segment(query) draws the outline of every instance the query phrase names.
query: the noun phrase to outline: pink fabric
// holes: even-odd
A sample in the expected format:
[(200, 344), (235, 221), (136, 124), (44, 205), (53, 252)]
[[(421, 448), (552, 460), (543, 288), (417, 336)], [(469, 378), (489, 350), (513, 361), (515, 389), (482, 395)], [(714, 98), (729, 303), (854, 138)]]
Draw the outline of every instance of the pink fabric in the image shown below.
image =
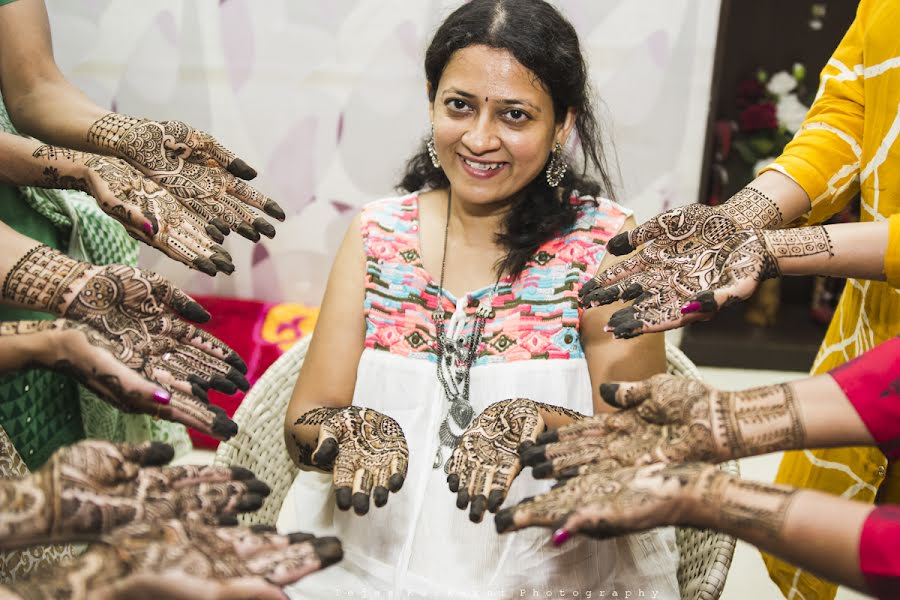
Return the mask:
[(830, 374), (841, 388), (860, 416), (881, 450), (891, 461), (900, 458), (900, 336), (883, 343), (853, 360), (832, 370)]
[(900, 600), (900, 506), (879, 506), (870, 513), (863, 526), (860, 539), (860, 550), (859, 565), (869, 587), (869, 592), (882, 600)]

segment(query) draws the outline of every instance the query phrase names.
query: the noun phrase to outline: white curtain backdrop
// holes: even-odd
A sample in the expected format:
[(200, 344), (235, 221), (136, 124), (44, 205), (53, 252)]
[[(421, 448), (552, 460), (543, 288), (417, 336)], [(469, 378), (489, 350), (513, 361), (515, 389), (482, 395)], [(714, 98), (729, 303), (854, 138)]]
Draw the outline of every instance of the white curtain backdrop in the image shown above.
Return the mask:
[[(428, 123), (422, 59), (432, 32), (460, 0), (47, 0), (56, 59), (66, 76), (101, 105), (135, 116), (181, 119), (216, 136), (261, 173), (253, 184), (283, 205), (288, 216), (274, 239), (254, 245), (233, 234), (225, 241), (238, 269), (231, 277), (198, 275), (150, 250), (143, 250), (142, 265), (156, 270), (191, 292), (318, 304), (332, 257), (354, 212), (366, 202), (392, 193), (404, 162), (427, 131)], [(618, 200), (636, 210), (640, 221), (667, 207), (697, 200), (720, 0), (557, 0), (557, 4), (577, 28), (591, 68), (594, 86), (603, 102), (601, 113), (620, 167)]]

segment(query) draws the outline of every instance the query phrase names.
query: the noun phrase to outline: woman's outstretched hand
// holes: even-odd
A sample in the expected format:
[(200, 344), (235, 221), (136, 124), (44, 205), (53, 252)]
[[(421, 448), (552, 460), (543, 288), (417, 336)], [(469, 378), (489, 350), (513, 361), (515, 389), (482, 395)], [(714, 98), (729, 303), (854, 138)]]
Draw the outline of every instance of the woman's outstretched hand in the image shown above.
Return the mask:
[(559, 483), (547, 493), (525, 500), (514, 506), (501, 510), (495, 517), (497, 532), (503, 533), (533, 526), (545, 527), (559, 530), (553, 541), (560, 545), (570, 534), (579, 533), (602, 539), (651, 529), (662, 526), (694, 524), (697, 504), (711, 501), (716, 494), (719, 479), (728, 477), (712, 465), (693, 463), (681, 465), (666, 465), (658, 463), (646, 466), (626, 468), (611, 471), (594, 470)]
[(21, 479), (0, 481), (3, 509), (0, 513), (0, 548), (25, 547), (37, 544), (95, 541), (119, 527), (136, 524), (156, 525), (160, 519), (176, 518), (211, 523), (234, 522), (236, 513), (258, 510), (270, 489), (247, 469), (209, 466), (165, 466), (174, 455), (172, 447), (155, 441), (139, 444), (118, 444), (96, 440), (88, 440), (57, 450), (40, 469)]
[(587, 308), (611, 303), (617, 300), (635, 300), (634, 304), (613, 314), (607, 328), (619, 338), (630, 338), (644, 333), (672, 329), (706, 317), (720, 307), (750, 296), (761, 280), (778, 276), (777, 254), (765, 243), (763, 229), (778, 226), (781, 222), (780, 212), (774, 203), (752, 188), (744, 188), (731, 201), (716, 207), (694, 204), (667, 211), (632, 230), (615, 236), (608, 244), (609, 251), (616, 255), (625, 255), (644, 245), (636, 255), (598, 274), (579, 291), (581, 304)]
[(476, 418), (460, 438), (449, 463), (447, 480), (450, 490), (457, 494), (457, 507), (463, 510), (470, 506), (470, 521), (481, 522), (486, 509), (495, 513), (503, 503), (515, 478), (521, 470), (518, 449), (524, 444), (532, 443), (545, 428), (540, 409), (542, 405), (526, 398), (506, 399), (490, 405)]
[(176, 197), (122, 159), (44, 145), (34, 151), (34, 157), (46, 163), (42, 184), (48, 187), (79, 190), (92, 195), (105, 213), (121, 223), (132, 237), (159, 250), (171, 258), (214, 277), (220, 271), (230, 275), (234, 270), (230, 254), (217, 244), (225, 240), (218, 228), (211, 225), (193, 211), (181, 204)]
[(698, 380), (661, 374), (642, 381), (604, 384), (600, 387), (601, 396), (608, 404), (622, 410), (617, 412), (600, 414), (539, 436), (535, 445), (521, 449), (522, 463), (532, 466), (534, 477), (569, 477), (589, 471), (639, 466), (655, 463), (676, 464), (701, 461), (713, 463), (753, 455), (802, 447), (805, 439), (798, 405), (788, 385), (780, 384), (734, 392), (718, 390)]
[[(238, 429), (222, 409), (192, 395), (177, 391), (168, 391), (161, 380), (169, 380), (171, 374), (161, 357), (145, 357), (143, 369), (131, 368), (124, 360), (130, 353), (126, 343), (123, 339), (108, 332), (101, 332), (86, 324), (64, 319), (47, 321), (13, 321), (0, 323), (0, 349), (8, 348), (10, 352), (18, 352), (17, 365), (38, 365), (66, 373), (110, 404), (123, 412), (146, 414), (179, 423), (215, 437), (228, 438)], [(169, 377), (159, 377), (165, 371)]]
[[(123, 265), (98, 266), (74, 260), (45, 246), (36, 246), (27, 252), (8, 273), (2, 292), (3, 299), (9, 303), (45, 311), (91, 327), (102, 336), (116, 341), (116, 346), (108, 348), (119, 361), (151, 380), (159, 383), (170, 393), (178, 392), (196, 397), (200, 402), (207, 403), (206, 390), (212, 388), (227, 394), (250, 387), (244, 375), (246, 366), (233, 350), (216, 338), (179, 317), (203, 323), (209, 319), (209, 314), (189, 296), (155, 273)], [(231, 424), (227, 429), (211, 430), (216, 437), (227, 438), (236, 432)], [(201, 428), (215, 424), (211, 423), (191, 425)], [(218, 413), (222, 410), (210, 407), (210, 411)]]
[(110, 113), (93, 124), (88, 133), (88, 141), (100, 150), (112, 151), (136, 167), (172, 194), (181, 204), (226, 235), (232, 230), (255, 242), (259, 240), (261, 234), (271, 238), (275, 235), (275, 229), (269, 222), (253, 213), (252, 209), (259, 209), (279, 220), (284, 220), (285, 214), (279, 205), (244, 182), (255, 177), (257, 172), (208, 134), (180, 121), (154, 121)]
[(294, 424), (299, 427), (308, 426), (319, 428), (315, 445), (306, 444), (295, 437), (300, 463), (325, 471), (333, 472), (337, 507), (346, 511), (352, 506), (357, 514), (362, 515), (369, 511), (370, 495), (376, 507), (385, 506), (390, 492), (399, 492), (407, 474), (409, 451), (403, 431), (395, 420), (374, 410), (356, 406), (342, 408), (318, 408), (303, 414)]
[(335, 538), (318, 538), (305, 533), (278, 534), (273, 528), (264, 526), (240, 527), (220, 527), (201, 522), (163, 519), (155, 522), (142, 522), (118, 529), (72, 562), (40, 572), (30, 581), (13, 584), (10, 589), (16, 597), (27, 598), (47, 597), (80, 600), (91, 598), (125, 600), (167, 598), (220, 600), (255, 599), (281, 600), (285, 597), (281, 588), (342, 559), (341, 543)]

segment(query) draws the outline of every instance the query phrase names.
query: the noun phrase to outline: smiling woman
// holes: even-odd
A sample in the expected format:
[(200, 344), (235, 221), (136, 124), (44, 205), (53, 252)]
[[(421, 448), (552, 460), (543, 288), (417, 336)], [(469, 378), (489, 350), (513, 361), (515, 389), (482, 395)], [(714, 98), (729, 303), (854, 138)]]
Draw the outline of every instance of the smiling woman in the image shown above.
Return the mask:
[[(602, 315), (582, 318), (576, 291), (606, 259), (606, 240), (633, 223), (628, 210), (601, 196), (609, 187), (592, 110), (586, 68), (574, 28), (544, 0), (474, 0), (461, 6), (440, 26), (425, 56), (426, 93), (433, 132), (410, 162), (399, 188), (407, 194), (367, 204), (349, 229), (334, 264), (316, 330), (285, 418), (285, 439), (294, 461), (303, 469), (282, 509), (281, 526), (339, 534), (346, 551), (341, 567), (296, 586), (297, 597), (320, 598), (377, 592), (393, 597), (518, 597), (530, 589), (547, 598), (605, 590), (654, 590), (663, 598), (678, 597), (671, 530), (603, 542), (582, 540), (556, 550), (541, 533), (525, 532), (501, 539), (482, 519), (505, 502), (545, 492), (549, 483), (519, 476), (518, 447), (542, 433), (603, 409), (603, 402), (591, 391), (608, 378), (639, 379), (665, 370), (662, 338), (617, 340), (602, 331)], [(579, 164), (563, 149), (581, 148)]]

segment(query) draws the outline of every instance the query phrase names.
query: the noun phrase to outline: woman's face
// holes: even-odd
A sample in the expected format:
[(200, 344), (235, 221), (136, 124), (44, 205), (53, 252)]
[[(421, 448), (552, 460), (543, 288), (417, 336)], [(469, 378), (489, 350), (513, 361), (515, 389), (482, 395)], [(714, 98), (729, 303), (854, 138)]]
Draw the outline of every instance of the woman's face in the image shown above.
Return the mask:
[(454, 196), (469, 203), (485, 205), (508, 200), (525, 187), (544, 167), (555, 143), (564, 143), (574, 123), (575, 115), (571, 109), (563, 123), (555, 123), (552, 98), (532, 72), (519, 63), (508, 51), (475, 44), (455, 52), (444, 70), (430, 111), (434, 128), (435, 147), (443, 170), (451, 183)]

